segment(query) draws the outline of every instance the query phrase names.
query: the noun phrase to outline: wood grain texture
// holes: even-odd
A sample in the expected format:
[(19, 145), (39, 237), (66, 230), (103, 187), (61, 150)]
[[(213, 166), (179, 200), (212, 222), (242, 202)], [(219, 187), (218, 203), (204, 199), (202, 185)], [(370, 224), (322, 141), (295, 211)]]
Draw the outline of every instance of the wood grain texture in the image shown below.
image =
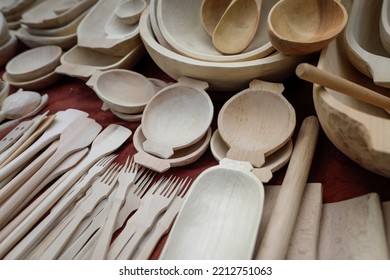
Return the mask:
[(379, 196), (375, 193), (368, 194), (338, 202), (324, 204), (322, 218), (319, 243), (319, 259), (332, 260), (353, 259), (357, 260), (382, 259), (389, 259), (388, 248), (385, 229)]

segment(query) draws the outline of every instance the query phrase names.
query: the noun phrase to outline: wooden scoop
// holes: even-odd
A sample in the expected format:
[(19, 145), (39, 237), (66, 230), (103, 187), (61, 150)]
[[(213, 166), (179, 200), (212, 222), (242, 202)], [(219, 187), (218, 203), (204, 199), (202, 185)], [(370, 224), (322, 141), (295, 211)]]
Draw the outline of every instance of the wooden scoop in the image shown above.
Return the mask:
[(147, 4), (144, 0), (126, 0), (119, 4), (115, 12), (116, 15), (123, 23), (132, 25), (138, 23), (138, 22), (143, 11), (146, 8)]
[(202, 1), (201, 10), (201, 22), (204, 29), (209, 36), (212, 37), (215, 29), (222, 16), (232, 1), (230, 0), (204, 0)]
[(231, 55), (240, 53), (245, 50), (255, 36), (258, 27), (261, 2), (260, 0), (234, 0), (226, 10), (215, 28), (212, 38), (213, 46), (221, 53)]
[(36, 92), (19, 90), (19, 91), (13, 94), (8, 96), (4, 101), (0, 113), (0, 122), (6, 119), (15, 119), (20, 118), (29, 113), (39, 106), (41, 99), (40, 94)]
[(384, 109), (390, 114), (390, 98), (386, 96), (367, 88), (343, 78), (321, 69), (306, 63), (302, 63), (296, 67), (296, 75), (300, 78), (307, 81), (318, 84), (353, 97), (357, 99), (376, 106)]

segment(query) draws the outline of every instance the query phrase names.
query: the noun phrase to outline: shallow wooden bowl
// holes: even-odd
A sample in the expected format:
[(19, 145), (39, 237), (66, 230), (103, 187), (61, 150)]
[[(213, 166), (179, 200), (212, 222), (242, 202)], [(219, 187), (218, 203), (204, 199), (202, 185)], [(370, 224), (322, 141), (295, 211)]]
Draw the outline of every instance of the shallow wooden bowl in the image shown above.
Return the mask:
[(60, 63), (60, 58), (62, 54), (62, 49), (57, 46), (52, 45), (50, 46), (44, 46), (30, 49), (19, 54), (10, 60), (5, 67), (7, 74), (9, 78), (16, 82), (30, 81), (31, 80), (37, 79), (53, 71)]
[(296, 122), (295, 111), (291, 104), (283, 97), (282, 92), (284, 88), (282, 84), (275, 84), (257, 80), (253, 80), (248, 88), (235, 95), (226, 102), (221, 109), (218, 116), (218, 128), (221, 136), (229, 147), (227, 153), (227, 157), (231, 159), (250, 162), (255, 167), (261, 167), (265, 162), (265, 157), (276, 151), (288, 142), (294, 131)]
[[(373, 172), (390, 178), (390, 115), (384, 110), (335, 91), (314, 84), (313, 91), (314, 104), (321, 125), (327, 136), (334, 145), (347, 156), (361, 166)], [(380, 87), (375, 85), (372, 80), (361, 73), (350, 63), (346, 56), (345, 49), (342, 38), (338, 38), (338, 40), (331, 43), (321, 53), (318, 68), (325, 70), (390, 97), (390, 90), (386, 88)]]
[(192, 145), (175, 151), (173, 156), (168, 159), (164, 159), (150, 154), (146, 152), (143, 148), (143, 144), (146, 140), (145, 136), (143, 135), (141, 125), (134, 131), (133, 142), (134, 146), (137, 152), (134, 156), (134, 162), (160, 173), (164, 172), (174, 167), (185, 166), (190, 164), (194, 162), (200, 158), (205, 152), (209, 146), (209, 143), (212, 135), (211, 128), (208, 129), (206, 134), (198, 141)]
[(18, 42), (17, 38), (13, 32), (11, 32), (10, 35), (10, 37), (7, 42), (0, 46), (0, 66), (4, 66), (17, 52), (17, 42)]
[(61, 77), (61, 75), (57, 73), (53, 70), (53, 71), (35, 79), (23, 81), (15, 81), (11, 78), (9, 77), (7, 72), (4, 72), (3, 77), (4, 81), (5, 80), (11, 85), (17, 88), (21, 88), (25, 90), (39, 90), (51, 85), (58, 81)]
[(177, 83), (166, 87), (160, 91), (150, 100), (145, 108), (142, 118), (142, 127), (143, 133), (147, 139), (143, 144), (144, 150), (162, 158), (169, 158), (174, 154), (174, 150), (180, 149), (189, 146), (202, 138), (210, 126), (213, 116), (214, 109), (210, 98), (204, 90), (208, 87), (207, 83), (191, 79), (182, 76)]
[(36, 28), (53, 28), (62, 26), (67, 24), (76, 18), (90, 8), (95, 4), (96, 4), (97, 0), (67, 0), (63, 1), (51, 0), (44, 0), (37, 5), (23, 13), (20, 22), (31, 27)]
[(367, 76), (373, 79), (374, 83), (384, 87), (390, 87), (390, 68), (388, 67), (390, 63), (390, 56), (385, 49), (380, 38), (380, 21), (382, 1), (378, 0), (369, 1), (355, 0), (344, 0), (343, 2), (349, 13), (349, 19), (346, 27), (345, 34), (346, 53), (349, 59), (354, 66)]
[(120, 69), (130, 69), (145, 55), (145, 50), (142, 44), (140, 44), (124, 56), (116, 56), (105, 54), (89, 48), (81, 47), (76, 45), (61, 56), (61, 64), (56, 68), (55, 72), (65, 75), (75, 77), (85, 80), (89, 79), (96, 70), (102, 71), (119, 68)]
[(185, 76), (209, 82), (209, 89), (216, 91), (230, 91), (241, 90), (248, 87), (250, 81), (257, 78), (263, 80), (279, 82), (289, 76), (294, 72), (296, 66), (306, 58), (299, 56), (288, 56), (277, 53), (268, 56), (264, 58), (248, 61), (238, 62), (212, 62), (193, 59), (179, 54), (164, 47), (157, 42), (153, 34), (148, 16), (149, 12), (147, 8), (142, 15), (140, 21), (140, 34), (147, 51), (157, 65), (166, 73), (171, 77), (176, 80), (181, 76)]
[(338, 35), (344, 28), (347, 22), (348, 16), (346, 10), (338, 0), (314, 0), (310, 1), (302, 0), (282, 0), (273, 6), (268, 16), (268, 34), (272, 44), (276, 49), (282, 53), (290, 55), (300, 55), (319, 51)]
[(250, 45), (240, 54), (228, 55), (224, 55), (218, 52), (213, 45), (212, 40), (203, 27), (201, 22), (200, 13), (202, 1), (196, 0), (185, 1), (177, 0), (169, 0), (167, 1), (158, 1), (157, 6), (157, 19), (158, 25), (166, 41), (178, 52), (184, 55), (197, 59), (208, 61), (227, 62), (252, 60), (264, 57), (274, 51), (266, 32), (267, 25), (266, 21), (268, 13), (277, 0), (263, 1), (261, 9), (260, 22), (255, 36)]
[(130, 114), (134, 114), (142, 112), (149, 101), (155, 93), (155, 89), (152, 83), (147, 78), (140, 74), (133, 71), (121, 69), (113, 69), (104, 72), (96, 71), (87, 82), (87, 85), (93, 89), (101, 100), (111, 108), (121, 113)]
[[(79, 25), (77, 31), (77, 44), (82, 47), (90, 48), (109, 55), (118, 56), (124, 56), (140, 44), (139, 30), (138, 25), (127, 25), (121, 22), (115, 15), (115, 10), (120, 1), (121, 0), (113, 0), (109, 1), (99, 1), (89, 12)], [(115, 34), (109, 34), (111, 29)]]

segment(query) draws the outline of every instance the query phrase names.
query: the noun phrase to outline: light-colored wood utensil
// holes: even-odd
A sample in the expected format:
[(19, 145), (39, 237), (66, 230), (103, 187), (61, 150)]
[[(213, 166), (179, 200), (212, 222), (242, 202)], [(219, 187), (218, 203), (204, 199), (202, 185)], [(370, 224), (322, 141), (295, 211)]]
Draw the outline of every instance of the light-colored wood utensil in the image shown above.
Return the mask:
[(51, 85), (57, 81), (58, 81), (61, 76), (56, 73), (53, 71), (43, 76), (36, 79), (25, 81), (18, 82), (9, 77), (7, 72), (4, 72), (3, 77), (3, 79), (13, 86), (18, 88), (22, 88), (26, 90), (39, 90)]
[[(263, 1), (261, 11), (255, 8), (252, 12), (260, 13), (260, 22), (256, 31), (253, 39), (244, 51), (240, 53), (227, 55), (223, 54), (216, 50), (212, 41), (206, 32), (205, 32), (200, 19), (200, 14), (202, 1), (194, 0), (184, 2), (177, 0), (171, 0), (167, 1), (156, 1), (157, 8), (156, 13), (158, 26), (163, 36), (175, 51), (186, 56), (199, 60), (211, 62), (228, 62), (249, 61), (265, 57), (274, 51), (266, 32), (267, 26), (266, 22), (268, 13), (271, 8), (277, 1), (273, 0), (269, 1)], [(240, 0), (239, 2), (253, 2), (251, 1), (244, 1)], [(254, 0), (259, 3), (262, 1)], [(248, 17), (241, 17), (245, 19)]]
[(32, 120), (27, 120), (29, 121), (24, 121), (19, 124), (0, 140), (0, 153), (4, 152), (4, 151), (17, 141), (32, 125), (35, 122)]
[[(286, 259), (303, 260), (314, 260), (318, 258), (318, 245), (320, 229), (322, 209), (322, 183), (308, 183), (306, 186), (299, 209), (298, 215), (290, 241), (286, 255)], [(281, 186), (274, 185), (276, 186), (264, 186), (265, 190), (265, 197), (263, 213), (258, 237), (258, 241), (261, 242), (274, 208)]]
[(307, 2), (303, 0), (283, 0), (274, 5), (270, 11), (268, 17), (268, 35), (273, 46), (282, 53), (289, 55), (301, 55), (315, 52), (320, 50), (343, 31), (348, 21), (348, 14), (341, 1), (335, 0), (319, 0)]
[(297, 66), (296, 73), (298, 77), (305, 80), (334, 90), (351, 96), (357, 99), (368, 103), (384, 109), (390, 113), (390, 97), (388, 97), (379, 93), (343, 78), (309, 64), (304, 63)]
[(8, 121), (5, 123), (0, 125), (0, 132), (16, 124), (22, 120), (29, 117), (33, 116), (40, 112), (46, 105), (48, 100), (48, 96), (49, 95), (45, 94), (41, 96), (41, 101), (40, 103), (34, 110), (20, 118)]
[(104, 27), (104, 30), (106, 34), (106, 38), (110, 40), (110, 39), (114, 39), (118, 40), (119, 39), (123, 39), (136, 36), (139, 34), (139, 29), (137, 24), (131, 25), (126, 24), (122, 20), (117, 17), (115, 10), (114, 10), (109, 19), (106, 23)]
[(319, 132), (319, 124), (316, 117), (311, 116), (304, 119), (298, 134), (287, 170), (270, 219), (259, 247), (256, 257), (256, 259), (285, 259), (288, 248), (297, 218), (304, 191), (306, 186), (311, 164), (313, 158)]
[[(255, 174), (263, 183), (267, 183), (273, 176), (273, 173), (281, 168), (289, 161), (293, 148), (293, 144), (291, 138), (284, 146), (267, 157), (266, 157), (264, 165), (260, 168), (253, 168), (251, 172)], [(220, 135), (218, 129), (213, 132), (210, 142), (210, 148), (213, 155), (216, 160), (219, 161), (226, 157), (227, 152), (229, 148)]]
[[(157, 18), (157, 0), (150, 0), (149, 11), (149, 15), (148, 17), (150, 18), (151, 28), (153, 29), (153, 33), (156, 37), (156, 39), (159, 43), (160, 44), (166, 48), (172, 50), (172, 49), (168, 42), (167, 42), (162, 34), (158, 25)], [(142, 13), (141, 16), (142, 18)]]
[(287, 101), (282, 94), (284, 88), (282, 84), (271, 83), (257, 80), (253, 80), (250, 84), (249, 88), (235, 95), (226, 102), (221, 109), (218, 116), (218, 127), (220, 135), (229, 147), (227, 157), (232, 159), (249, 162), (255, 167), (260, 167), (264, 164), (266, 156), (271, 154), (288, 142), (295, 128), (295, 111), (291, 104)]
[(113, 69), (102, 72), (96, 70), (86, 84), (93, 89), (100, 99), (109, 107), (121, 113), (132, 114), (141, 113), (146, 105), (156, 92), (152, 82), (144, 76), (136, 72), (123, 69)]
[(218, 166), (211, 167), (200, 174), (192, 184), (187, 198), (171, 230), (159, 259), (220, 259), (251, 259), (255, 245), (263, 208), (264, 196), (264, 189), (262, 183), (249, 171), (253, 168), (249, 163), (235, 161), (228, 159), (223, 159)]
[(212, 120), (214, 108), (210, 98), (206, 92), (208, 83), (183, 77), (177, 83), (166, 87), (157, 94), (153, 96), (146, 106), (142, 118), (142, 130), (147, 140), (143, 143), (143, 147), (146, 152), (164, 158), (168, 158), (172, 156), (175, 150), (187, 147), (201, 139), (207, 131), (210, 126)]
[(20, 166), (27, 162), (32, 158), (40, 151), (47, 146), (56, 139), (60, 138), (60, 135), (68, 125), (76, 119), (83, 116), (87, 116), (88, 114), (82, 111), (73, 109), (68, 109), (66, 110), (57, 112), (55, 120), (49, 128), (43, 133), (41, 137), (34, 142), (31, 146), (15, 159), (0, 170), (0, 180), (4, 179)]
[(202, 25), (206, 33), (211, 37), (213, 35), (215, 28), (220, 20), (226, 9), (232, 1), (230, 0), (203, 0), (201, 5), (200, 12), (200, 16)]
[(319, 259), (332, 260), (339, 260), (346, 259), (350, 260), (389, 259), (388, 249), (384, 224), (379, 196), (375, 193), (370, 193), (365, 195), (342, 201), (324, 204), (322, 218), (319, 243)]
[(27, 81), (39, 78), (53, 71), (60, 63), (60, 58), (62, 54), (62, 50), (59, 46), (52, 45), (48, 46), (44, 46), (30, 49), (19, 54), (10, 60), (6, 65), (5, 70), (7, 71), (8, 77), (17, 82)]
[(73, 153), (90, 145), (102, 128), (101, 126), (92, 119), (82, 117), (77, 119), (66, 127), (64, 131), (61, 134), (59, 145), (56, 151), (34, 175), (23, 184), (23, 188), (19, 188), (7, 201), (2, 204), (1, 209), (0, 219), (2, 222), (0, 225), (4, 225), (8, 221), (15, 216), (14, 210), (20, 205), (24, 205), (30, 201), (26, 199), (31, 192), (38, 191), (37, 188), (41, 181), (56, 167), (67, 157)]
[(127, 0), (120, 2), (118, 6), (115, 11), (115, 14), (123, 23), (133, 25), (138, 23), (140, 17), (143, 11), (147, 6), (147, 3), (143, 0)]
[(61, 58), (61, 65), (56, 68), (56, 73), (67, 75), (72, 77), (76, 77), (84, 80), (88, 79), (97, 70), (102, 71), (119, 68), (122, 69), (131, 69), (145, 54), (144, 45), (140, 44), (123, 56), (111, 55), (105, 54), (90, 48), (81, 47), (77, 45), (65, 53)]
[[(389, 88), (390, 86), (390, 71), (387, 67), (390, 61), (390, 56), (384, 48), (380, 39), (380, 28), (379, 28), (381, 12), (382, 1), (378, 0), (368, 2), (360, 0), (353, 1), (349, 0), (342, 0), (349, 12), (349, 19), (344, 33), (346, 52), (347, 56), (352, 64), (361, 72), (372, 79), (377, 85)], [(362, 20), (367, 20), (367, 24), (362, 24)]]
[(99, 1), (95, 0), (78, 0), (68, 1), (44, 0), (34, 7), (23, 13), (20, 21), (24, 24), (36, 28), (52, 28), (61, 26), (66, 24), (70, 22), (85, 11), (92, 7), (92, 6)]
[[(6, 254), (39, 220), (71, 187), (85, 172), (103, 157), (111, 153), (122, 145), (131, 135), (131, 131), (124, 127), (112, 124), (105, 128), (96, 138), (92, 144), (90, 151), (87, 156), (77, 166), (75, 170), (38, 206), (15, 230), (18, 234), (8, 237), (0, 246), (0, 256)], [(6, 256), (12, 259), (16, 259), (37, 240), (44, 237), (44, 232), (54, 223), (61, 213), (59, 210), (57, 213), (52, 215), (50, 219), (44, 224), (36, 226), (30, 233), (34, 235), (34, 239), (23, 239), (17, 246), (23, 249), (18, 254)], [(78, 197), (77, 193), (74, 193), (74, 197), (63, 204), (68, 206)], [(81, 189), (80, 192), (86, 191), (85, 189)]]
[(16, 119), (24, 116), (32, 111), (40, 104), (41, 96), (39, 93), (30, 91), (19, 90), (19, 91), (15, 93), (8, 96), (3, 102), (0, 113), (0, 122), (6, 119)]
[[(258, 27), (262, 0), (233, 0), (225, 11), (219, 21), (213, 33), (212, 40), (214, 47), (221, 53), (227, 55), (237, 54), (243, 52), (250, 44), (256, 34)], [(245, 16), (241, 15), (245, 14)]]
[[(388, 140), (390, 136), (390, 115), (382, 109), (351, 97), (321, 86), (313, 84), (313, 99), (316, 112), (322, 127), (326, 135), (335, 146), (348, 157), (366, 169), (383, 176), (390, 177), (390, 143)], [(369, 88), (377, 92), (390, 97), (390, 93), (389, 89), (375, 85), (371, 79), (360, 72), (349, 62), (345, 53), (344, 37), (340, 36), (334, 41), (329, 44), (322, 52), (318, 64), (318, 68), (342, 77), (362, 86)]]
[(139, 126), (134, 133), (133, 139), (133, 143), (135, 148), (137, 152), (134, 156), (135, 162), (139, 164), (157, 172), (162, 173), (168, 170), (173, 167), (185, 166), (194, 162), (200, 158), (205, 152), (208, 148), (212, 133), (211, 132), (211, 128), (209, 128), (205, 135), (197, 142), (190, 146), (175, 151), (174, 155), (167, 159), (163, 159), (148, 153), (143, 149), (143, 144), (146, 140), (146, 139), (142, 132), (141, 126)]

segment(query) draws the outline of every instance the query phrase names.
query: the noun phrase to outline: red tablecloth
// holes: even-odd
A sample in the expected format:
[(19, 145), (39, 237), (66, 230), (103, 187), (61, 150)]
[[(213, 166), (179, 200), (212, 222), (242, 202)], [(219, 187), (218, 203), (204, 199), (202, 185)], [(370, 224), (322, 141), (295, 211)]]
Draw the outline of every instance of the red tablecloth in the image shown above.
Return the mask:
[[(334, 202), (354, 197), (371, 192), (377, 192), (383, 201), (390, 200), (390, 179), (375, 174), (362, 168), (339, 151), (335, 147), (327, 138), (321, 129), (308, 182), (319, 182), (323, 184), (324, 202)], [(42, 112), (49, 110), (51, 114), (69, 108), (79, 109), (88, 112), (90, 116), (104, 127), (112, 123), (120, 124), (134, 131), (141, 122), (130, 123), (119, 119), (110, 112), (101, 110), (102, 101), (96, 96), (93, 90), (86, 86), (84, 81), (74, 78), (64, 76), (59, 82), (38, 92), (49, 94), (49, 102)], [(297, 125), (294, 139), (303, 119), (307, 116), (315, 114), (312, 98), (312, 85), (293, 76), (283, 82), (285, 86), (284, 96), (294, 105), (297, 116)], [(174, 168), (165, 173), (184, 177), (189, 175), (192, 179), (209, 167), (216, 165), (217, 161), (213, 157), (209, 149), (197, 162), (184, 167)], [(133, 70), (143, 74), (147, 77), (159, 78), (168, 81), (174, 81), (158, 68), (147, 54)], [(212, 128), (216, 129), (216, 118), (221, 107), (228, 98), (236, 92), (226, 93), (219, 93), (209, 92), (215, 107), (215, 115)], [(127, 155), (133, 155), (135, 151), (131, 138), (118, 150), (119, 156), (116, 161), (124, 162)], [(268, 184), (281, 184), (286, 170), (286, 166), (274, 174), (274, 178)], [(166, 236), (159, 244), (151, 258), (157, 258), (166, 239)], [(0, 133), (0, 137), (4, 136), (7, 131)], [(17, 90), (12, 87), (12, 91)], [(0, 73), (4, 72), (3, 68)]]

